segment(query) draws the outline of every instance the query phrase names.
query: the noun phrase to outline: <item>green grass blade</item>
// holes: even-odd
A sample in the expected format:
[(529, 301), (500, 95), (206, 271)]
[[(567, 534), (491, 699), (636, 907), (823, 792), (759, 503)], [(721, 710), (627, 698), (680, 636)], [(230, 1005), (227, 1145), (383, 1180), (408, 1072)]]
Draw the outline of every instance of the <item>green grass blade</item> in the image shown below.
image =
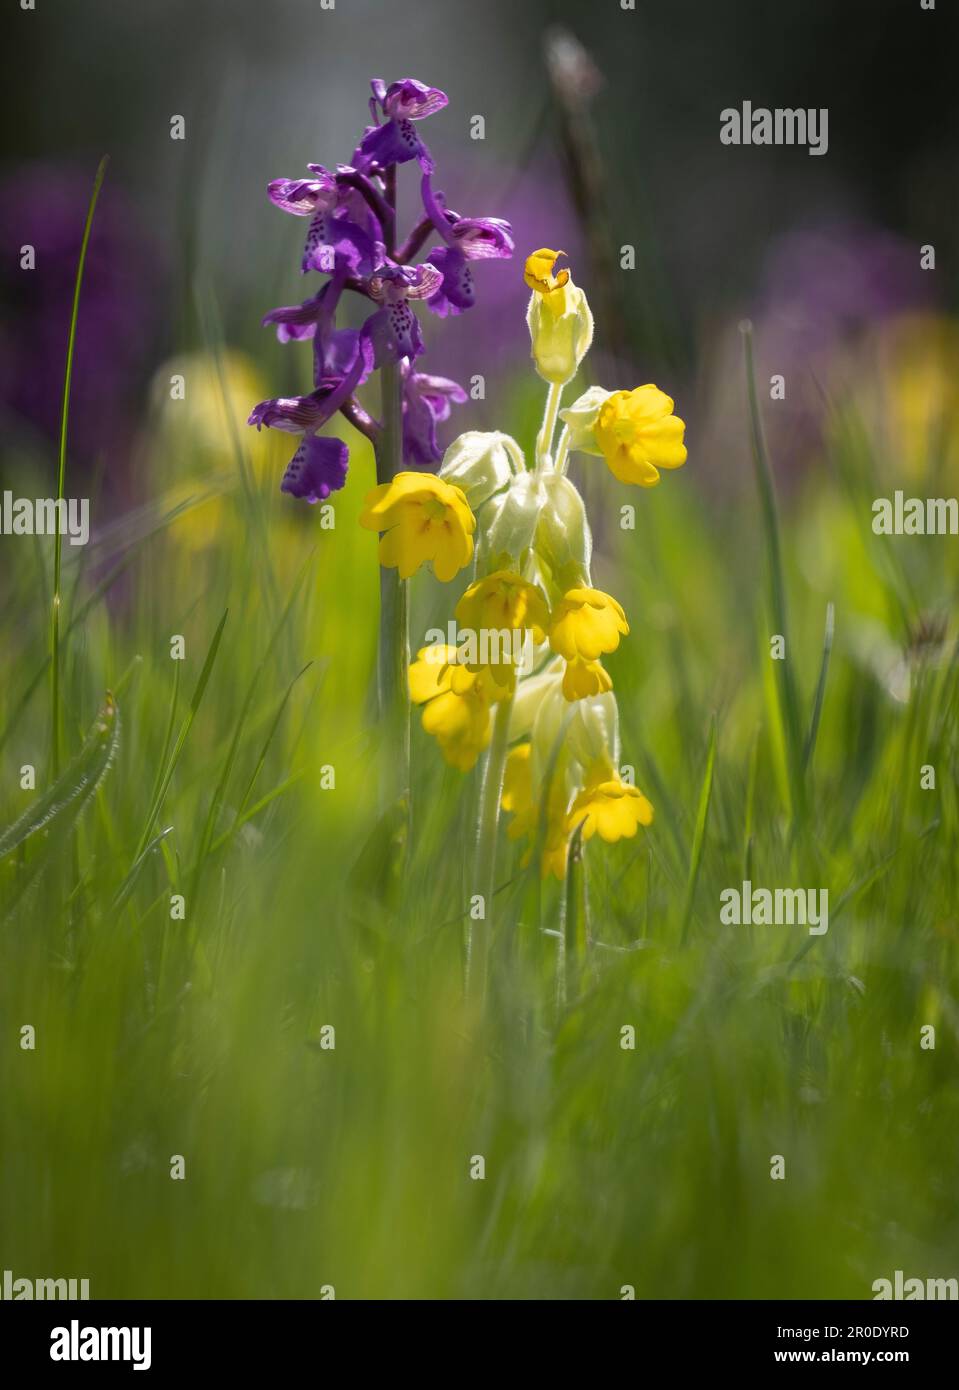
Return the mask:
[(174, 747), (162, 772), (159, 778), (156, 793), (151, 802), (150, 810), (134, 855), (134, 861), (139, 859), (152, 833), (154, 824), (171, 781), (194, 719), (203, 699), (218, 652), (229, 611), (225, 609), (215, 632), (189, 706), (188, 712), (182, 724)]
[(693, 840), (690, 854), (682, 928), (682, 942), (686, 941), (692, 916), (695, 892), (701, 866), (712, 791), (717, 743), (716, 721), (714, 716), (711, 722), (705, 769), (701, 786)]
[(824, 698), (830, 658), (834, 637), (835, 619), (834, 606), (830, 601), (827, 605), (821, 665), (815, 695), (812, 715), (803, 754), (803, 767), (806, 771), (811, 763), (817, 738)]
[[(60, 428), (57, 486), (57, 501), (65, 496), (67, 440), (69, 408), (80, 296), (86, 259), (95, 210), (109, 160), (105, 155), (98, 166), (87, 212), (76, 275), (68, 338)], [(60, 753), (60, 620), (61, 598), (62, 530), (57, 525), (54, 541), (54, 575), (51, 628), (51, 757), (54, 779), (59, 775)]]
[(795, 655), (790, 644), (790, 639), (781, 541), (773, 478), (756, 392), (751, 324), (744, 322), (740, 327), (743, 343), (752, 453), (767, 549), (770, 616), (776, 632), (785, 640), (785, 659), (778, 662), (778, 687), (783, 709), (783, 719), (792, 779), (792, 793), (797, 817), (801, 822), (805, 817), (806, 800), (803, 773), (801, 721), (795, 677)]
[(4, 857), (69, 809), (77, 813), (93, 794), (106, 772), (118, 746), (119, 732), (118, 707), (112, 694), (108, 693), (81, 749), (62, 774), (9, 828), (0, 834), (0, 858)]

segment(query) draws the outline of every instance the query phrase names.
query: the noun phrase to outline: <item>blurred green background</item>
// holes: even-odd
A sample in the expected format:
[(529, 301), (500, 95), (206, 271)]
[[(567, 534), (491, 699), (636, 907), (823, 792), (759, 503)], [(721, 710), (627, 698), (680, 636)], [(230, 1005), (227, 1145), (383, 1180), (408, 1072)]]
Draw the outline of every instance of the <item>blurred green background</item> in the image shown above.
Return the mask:
[[(630, 1284), (639, 1298), (869, 1297), (874, 1278), (959, 1273), (957, 913), (956, 538), (873, 536), (871, 502), (880, 495), (955, 496), (959, 474), (959, 325), (956, 320), (955, 108), (945, 14), (893, 5), (682, 3), (661, 6), (423, 3), (137, 4), (45, 2), (14, 20), (24, 85), (8, 85), (0, 218), (5, 233), (2, 486), (24, 496), (54, 491), (59, 401), (76, 256), (97, 159), (111, 154), (80, 308), (66, 493), (92, 497), (91, 546), (65, 549), (63, 740), (69, 780), (51, 818), (0, 860), (0, 1266), (22, 1276), (88, 1276), (95, 1297), (318, 1297), (331, 1284), (338, 1298), (615, 1298)], [(502, 857), (493, 990), (483, 1019), (463, 1012), (462, 952), (478, 774), (449, 770), (414, 722), (414, 851), (402, 884), (391, 883), (376, 830), (379, 741), (369, 712), (378, 613), (375, 539), (356, 524), (374, 465), (358, 435), (333, 530), (277, 490), (289, 448), (244, 426), (252, 402), (307, 386), (310, 354), (258, 327), (263, 312), (299, 296), (299, 231), (267, 204), (267, 179), (348, 158), (365, 123), (369, 77), (418, 76), (451, 96), (428, 133), (452, 205), (514, 221), (518, 258), (482, 268), (471, 314), (427, 329), (426, 369), (488, 382), (450, 427), (506, 429), (530, 447), (543, 396), (529, 365), (520, 259), (539, 245), (564, 246), (597, 314), (597, 346), (582, 379), (615, 388), (655, 379), (688, 423), (689, 464), (652, 492), (626, 495), (597, 458), (574, 461), (597, 540), (596, 582), (623, 601), (633, 630), (610, 661), (623, 723), (623, 756), (657, 809), (648, 833), (588, 854), (593, 944), (581, 993), (557, 1005), (558, 889), (537, 890), (512, 844)], [(42, 806), (52, 779), (49, 674), (52, 543), (0, 536), (0, 828)], [(751, 459), (739, 320), (754, 323), (759, 395), (778, 491), (798, 747), (769, 652), (768, 545)], [(719, 110), (742, 103), (830, 107), (830, 153), (722, 147)], [(719, 892), (742, 881), (829, 889), (830, 932), (719, 926)], [(451, 615), (451, 590), (422, 577), (414, 585), (413, 638)], [(584, 45), (582, 102), (550, 70), (567, 53), (558, 23)], [(170, 403), (169, 376), (187, 375), (188, 400)], [(17, 265), (25, 242), (39, 251), (31, 279)], [(918, 269), (923, 243), (936, 245), (936, 272)], [(187, 141), (169, 140), (171, 115), (186, 116)], [(636, 531), (619, 529), (622, 503), (636, 504)], [(771, 373), (786, 376), (786, 400), (769, 400)], [(486, 116), (486, 141), (469, 140), (469, 117)], [(770, 1181), (771, 1155), (786, 1157), (786, 1181)], [(117, 706), (87, 739), (109, 689)], [(618, 269), (623, 244), (636, 246), (636, 270)], [(828, 604), (836, 635), (823, 661)]]

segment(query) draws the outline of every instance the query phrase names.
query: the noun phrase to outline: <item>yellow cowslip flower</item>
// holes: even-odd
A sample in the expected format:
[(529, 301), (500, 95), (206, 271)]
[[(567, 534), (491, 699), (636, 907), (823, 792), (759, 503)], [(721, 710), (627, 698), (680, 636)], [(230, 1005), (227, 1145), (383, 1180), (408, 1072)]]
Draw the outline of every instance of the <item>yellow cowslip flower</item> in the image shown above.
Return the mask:
[(566, 267), (554, 276), (555, 261), (565, 253), (543, 248), (529, 255), (525, 264), (524, 279), (532, 291), (527, 313), (533, 356), (539, 376), (555, 385), (565, 384), (574, 376), (593, 339), (593, 318), (584, 292), (574, 284)]
[(398, 568), (401, 579), (410, 578), (424, 563), (431, 562), (438, 579), (446, 583), (471, 561), (476, 522), (462, 489), (430, 474), (407, 471), (398, 473), (390, 483), (379, 485), (367, 494), (359, 521), (365, 528), (383, 533), (379, 543), (379, 557), (382, 567)]
[(540, 589), (514, 572), (507, 570), (498, 570), (470, 585), (457, 604), (455, 614), (458, 623), (463, 627), (477, 632), (483, 629), (514, 629), (530, 630), (536, 643), (544, 641), (549, 620), (547, 605)]
[(422, 720), (424, 731), (436, 738), (444, 758), (449, 764), (465, 772), (473, 767), (490, 737), (490, 705), (496, 688), (484, 680), (482, 674), (468, 672), (458, 664), (458, 653), (455, 647), (437, 646), (421, 648), (408, 670), (409, 693), (413, 703), (424, 705)]
[(507, 692), (515, 688), (518, 667), (522, 664), (525, 644), (531, 639), (538, 643), (544, 642), (549, 615), (545, 598), (538, 587), (511, 570), (499, 570), (471, 584), (457, 604), (455, 613), (458, 624), (466, 631), (466, 642), (460, 652), (460, 660), (470, 672), (483, 672), (486, 679)]
[(512, 814), (513, 818), (507, 829), (508, 838), (519, 839), (535, 833), (537, 810), (532, 791), (531, 743), (525, 742), (512, 749), (508, 755), (505, 767), (501, 804), (503, 810)]
[(552, 874), (559, 882), (564, 879), (567, 871), (570, 831), (568, 824), (566, 789), (562, 776), (554, 776), (547, 812), (544, 841), (541, 854), (540, 869), (541, 877), (545, 878)]
[(490, 702), (476, 686), (462, 694), (457, 694), (451, 690), (440, 695), (428, 703), (424, 709), (422, 719), (424, 731), (436, 738), (445, 761), (460, 771), (467, 772), (473, 767), (490, 738)]
[[(533, 795), (532, 778), (531, 743), (525, 742), (511, 750), (506, 763), (501, 801), (501, 808), (514, 816), (507, 828), (508, 838), (516, 840), (528, 837), (529, 843), (521, 861), (524, 868), (529, 862), (537, 836), (540, 809)], [(541, 877), (552, 874), (561, 881), (565, 876), (568, 856), (569, 834), (567, 823), (565, 782), (561, 773), (556, 773), (553, 778), (547, 814), (540, 866)]]
[(651, 488), (659, 482), (659, 468), (676, 469), (686, 463), (687, 451), (683, 443), (685, 423), (673, 414), (674, 401), (652, 383), (631, 390), (614, 392), (602, 403), (595, 422), (595, 439), (614, 476), (622, 482)]
[(582, 792), (577, 796), (569, 813), (567, 824), (570, 834), (582, 823), (582, 839), (589, 840), (596, 832), (608, 843), (635, 836), (639, 825), (648, 826), (654, 819), (654, 808), (647, 798), (634, 786), (623, 782), (606, 764), (597, 762)]
[(605, 693), (613, 689), (613, 681), (599, 661), (587, 661), (577, 658), (566, 663), (562, 684), (563, 696), (571, 702)]
[(557, 260), (566, 254), (563, 250), (557, 251), (546, 248), (541, 248), (530, 255), (526, 260), (524, 268), (524, 279), (528, 287), (533, 291), (547, 297), (557, 290), (566, 286), (570, 279), (570, 271), (566, 268), (561, 269), (558, 276), (553, 274)]
[(569, 589), (553, 610), (550, 618), (549, 635), (550, 647), (568, 661), (595, 662), (601, 654), (615, 651), (619, 644), (620, 636), (628, 634), (629, 628), (623, 608), (615, 599), (602, 591), (590, 588)]

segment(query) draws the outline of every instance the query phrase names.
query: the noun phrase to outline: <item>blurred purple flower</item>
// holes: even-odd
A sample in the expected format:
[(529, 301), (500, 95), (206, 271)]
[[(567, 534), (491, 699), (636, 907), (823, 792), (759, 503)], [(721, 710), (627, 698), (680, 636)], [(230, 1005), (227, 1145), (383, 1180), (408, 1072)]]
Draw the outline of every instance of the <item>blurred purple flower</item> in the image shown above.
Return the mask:
[[(5, 412), (26, 422), (50, 440), (58, 435), (67, 341), (74, 285), (92, 174), (33, 164), (7, 175), (0, 185), (0, 236), (4, 245), (18, 252), (5, 257), (0, 283), (5, 310), (0, 332), (0, 397)], [(80, 464), (100, 455), (113, 460), (126, 457), (139, 421), (138, 399), (156, 351), (162, 269), (161, 252), (121, 193), (108, 182), (101, 195), (86, 263), (74, 358), (69, 437), (71, 456)], [(35, 270), (20, 269), (19, 247), (35, 247)], [(126, 482), (121, 468), (109, 473), (112, 487)]]
[[(774, 244), (762, 273), (758, 302), (750, 310), (754, 331), (756, 374), (761, 392), (768, 397), (772, 376), (783, 376), (786, 395), (763, 413), (772, 459), (784, 477), (797, 472), (821, 446), (825, 402), (822, 387), (833, 397), (842, 392), (847, 350), (880, 321), (929, 302), (931, 277), (923, 275), (914, 246), (883, 230), (858, 222), (830, 221), (795, 230)], [(709, 388), (709, 402), (698, 433), (712, 436), (718, 451), (737, 455), (742, 434), (741, 401), (742, 358), (737, 336), (731, 326), (718, 350), (719, 369)]]

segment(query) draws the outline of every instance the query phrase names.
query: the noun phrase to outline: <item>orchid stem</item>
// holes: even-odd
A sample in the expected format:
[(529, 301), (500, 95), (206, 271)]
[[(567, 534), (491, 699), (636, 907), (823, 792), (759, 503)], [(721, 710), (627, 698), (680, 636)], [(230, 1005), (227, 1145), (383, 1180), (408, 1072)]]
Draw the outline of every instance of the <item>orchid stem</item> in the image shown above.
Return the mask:
[(476, 853), (476, 892), (482, 896), (484, 917), (480, 920), (470, 919), (466, 966), (466, 995), (468, 1001), (481, 1008), (486, 994), (490, 945), (493, 928), (493, 902), (495, 890), (496, 855), (500, 807), (508, 747), (512, 696), (497, 703), (495, 708), (492, 737), (484, 768), (480, 795)]
[[(408, 684), (409, 650), (409, 614), (408, 581), (401, 579), (397, 569), (380, 567), (380, 615), (377, 674), (380, 717), (384, 734), (383, 787), (384, 810), (398, 804), (405, 807), (408, 830), (410, 801), (410, 702)], [(402, 439), (402, 384), (398, 362), (387, 362), (380, 370), (382, 398), (382, 427), (374, 442), (377, 484), (389, 484), (403, 468)], [(388, 254), (392, 252), (395, 235), (396, 182), (394, 168), (390, 168), (385, 181), (385, 200), (393, 215), (388, 232)]]
[[(387, 806), (404, 803), (408, 809), (410, 792), (410, 703), (408, 687), (409, 641), (408, 581), (400, 578), (397, 569), (380, 566), (380, 615), (377, 674), (380, 717), (384, 736), (384, 801)], [(381, 369), (383, 427), (374, 444), (378, 484), (389, 483), (402, 468), (401, 385), (398, 367), (390, 362)]]

